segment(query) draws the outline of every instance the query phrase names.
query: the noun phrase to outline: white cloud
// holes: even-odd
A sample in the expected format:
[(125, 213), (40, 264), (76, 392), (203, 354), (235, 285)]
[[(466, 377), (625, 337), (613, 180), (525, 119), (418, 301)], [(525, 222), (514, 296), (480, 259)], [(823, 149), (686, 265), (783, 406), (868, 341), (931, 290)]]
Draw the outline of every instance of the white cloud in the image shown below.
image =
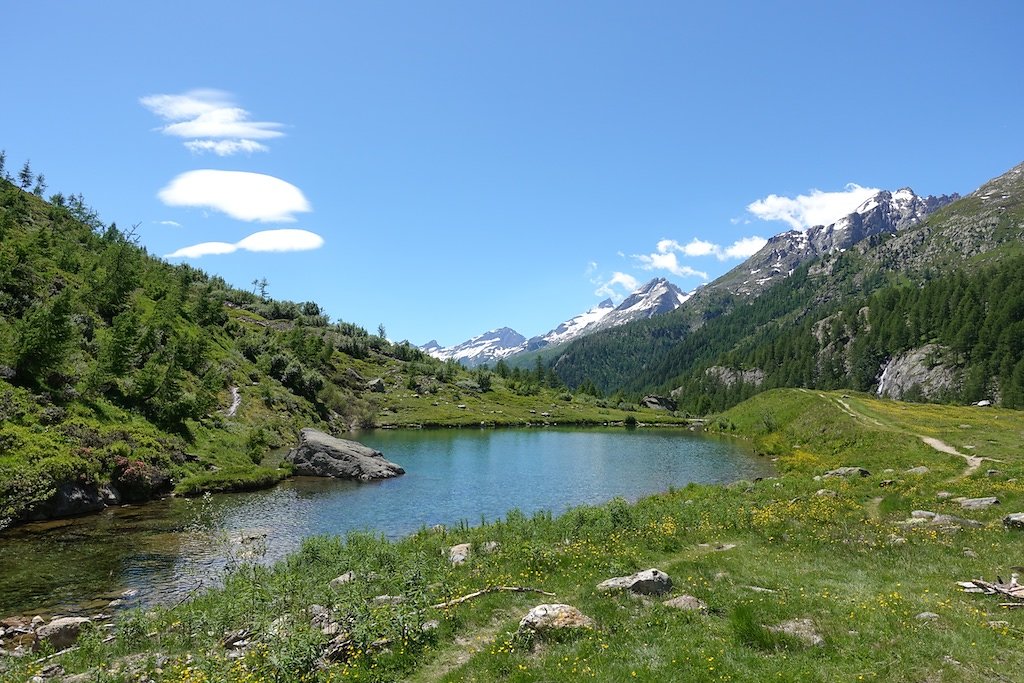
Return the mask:
[(286, 252), (314, 250), (324, 245), (324, 240), (320, 235), (306, 230), (296, 229), (277, 229), (256, 232), (235, 243), (217, 242), (206, 242), (181, 248), (165, 256), (165, 258), (198, 258), (208, 255), (220, 255), (232, 253), (239, 250), (254, 252)]
[(171, 220), (163, 220), (161, 221), (154, 221), (158, 224), (170, 227), (181, 227), (181, 224), (175, 221)]
[(727, 248), (709, 241), (695, 238), (684, 245), (673, 239), (663, 239), (658, 242), (654, 253), (633, 255), (644, 270), (664, 270), (680, 277), (698, 277), (707, 281), (709, 274), (679, 262), (679, 254), (689, 257), (698, 257), (715, 256), (719, 261), (746, 258), (756, 252), (768, 241), (758, 235), (739, 239)]
[[(593, 281), (594, 284), (599, 285), (594, 294), (601, 297), (606, 297), (618, 301), (634, 291), (639, 287), (639, 283), (635, 278), (628, 274), (620, 272), (615, 272), (611, 278), (606, 281), (598, 280)], [(617, 287), (621, 287), (625, 289), (625, 293), (620, 292)]]
[(251, 153), (258, 151), (268, 151), (269, 149), (266, 145), (250, 140), (193, 140), (184, 143), (186, 148), (195, 153), (201, 153), (209, 151), (219, 156), (229, 156), (241, 152)]
[[(738, 240), (724, 250), (724, 257), (731, 259), (746, 259), (756, 253), (767, 243), (766, 239), (759, 236), (750, 236)], [(722, 256), (718, 257), (723, 260)]]
[(313, 250), (322, 246), (325, 240), (319, 235), (309, 231), (298, 229), (279, 229), (255, 232), (237, 243), (239, 249), (255, 252), (284, 252)]
[(293, 213), (311, 211), (311, 207), (299, 188), (276, 177), (249, 172), (202, 169), (180, 174), (158, 193), (159, 199), (169, 206), (204, 207), (220, 211), (237, 220), (267, 222), (291, 222), (295, 220)]
[(826, 192), (815, 189), (806, 195), (799, 195), (793, 198), (772, 194), (749, 204), (746, 209), (756, 217), (765, 220), (778, 220), (786, 222), (792, 228), (801, 231), (816, 225), (828, 225), (852, 212), (861, 204), (880, 190), (873, 188), (867, 188), (850, 182), (842, 191)]
[(237, 106), (230, 94), (222, 91), (205, 89), (191, 91), (178, 95), (164, 94), (152, 95), (140, 98), (140, 103), (152, 112), (169, 123), (157, 129), (167, 135), (183, 138), (191, 138), (183, 144), (194, 153), (210, 151), (221, 156), (225, 156), (241, 152), (268, 151), (268, 146), (255, 141), (283, 137), (283, 124), (274, 122), (252, 121), (249, 111)]

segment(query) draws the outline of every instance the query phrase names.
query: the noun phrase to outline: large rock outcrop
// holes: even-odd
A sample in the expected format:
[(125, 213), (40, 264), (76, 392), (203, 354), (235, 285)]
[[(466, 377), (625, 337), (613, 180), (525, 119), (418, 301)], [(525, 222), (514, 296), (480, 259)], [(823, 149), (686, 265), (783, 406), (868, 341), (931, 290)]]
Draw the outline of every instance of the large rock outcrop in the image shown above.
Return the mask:
[(311, 428), (301, 429), (299, 445), (288, 453), (285, 459), (293, 464), (295, 474), (307, 476), (318, 476), (366, 481), (389, 478), (404, 474), (405, 470), (400, 466), (385, 459), (380, 452), (354, 441), (340, 439)]
[(929, 400), (939, 399), (959, 388), (959, 371), (943, 362), (946, 353), (942, 347), (934, 344), (928, 344), (890, 359), (885, 365), (879, 378), (877, 393), (880, 397), (885, 397), (901, 400), (905, 398), (915, 398)]

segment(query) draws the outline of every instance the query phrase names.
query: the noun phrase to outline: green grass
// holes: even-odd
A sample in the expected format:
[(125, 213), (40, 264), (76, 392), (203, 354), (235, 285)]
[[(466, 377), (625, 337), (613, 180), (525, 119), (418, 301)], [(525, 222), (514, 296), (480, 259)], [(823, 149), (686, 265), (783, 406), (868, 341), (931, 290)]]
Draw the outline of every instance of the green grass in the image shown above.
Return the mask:
[[(472, 681), (1015, 681), (1024, 669), (1024, 611), (1001, 609), (996, 598), (959, 592), (955, 581), (1008, 575), (1024, 554), (1024, 533), (1003, 529), (1001, 516), (1024, 509), (1024, 415), (1014, 411), (910, 405), (834, 393), (787, 390), (764, 393), (721, 416), (714, 424), (778, 461), (779, 477), (736, 488), (693, 485), (640, 500), (574, 509), (558, 517), (512, 513), (490, 525), (421, 532), (396, 542), (365, 535), (309, 539), (298, 553), (268, 569), (243, 562), (254, 549), (238, 547), (240, 563), (223, 586), (175, 607), (122, 616), (115, 641), (103, 644), (98, 635), (59, 660), (68, 672), (87, 672), (103, 681), (130, 680), (125, 663), (133, 656), (165, 655), (159, 680)], [(674, 578), (673, 595), (688, 593), (708, 603), (708, 614), (675, 611), (653, 601), (596, 592), (597, 582), (656, 565)], [(596, 621), (597, 629), (529, 645), (513, 635), (527, 609), (546, 600), (573, 604)], [(309, 626), (303, 611), (311, 604), (329, 605), (348, 628), (354, 644), (348, 660), (317, 669), (315, 659), (327, 638)], [(984, 527), (953, 532), (901, 525), (912, 509), (927, 509), (979, 520)], [(982, 456), (1000, 459), (997, 474), (987, 475), (988, 464), (963, 479), (964, 460), (927, 447), (917, 435), (933, 436)], [(556, 598), (496, 592), (441, 611), (429, 606), (492, 585), (528, 586), (556, 593)], [(810, 619), (825, 643), (816, 647), (766, 628), (792, 619)], [(474, 552), (464, 566), (450, 567), (443, 553), (453, 543), (499, 541), (495, 553)], [(1003, 504), (977, 513), (935, 495), (941, 490), (958, 495), (996, 494)], [(217, 641), (238, 628), (250, 629), (259, 643), (235, 661)], [(864, 466), (872, 474), (855, 480), (814, 479), (839, 464)], [(270, 636), (272, 622), (286, 615), (293, 620), (284, 635)], [(358, 580), (333, 590), (329, 580), (351, 569)], [(373, 596), (405, 595), (399, 605), (373, 605)], [(21, 681), (30, 671), (19, 661), (5, 675)], [(907, 475), (905, 469), (924, 464), (931, 470), (925, 475)], [(440, 628), (423, 632), (421, 624), (437, 618)], [(922, 611), (940, 615), (935, 621), (917, 619)], [(814, 495), (822, 487), (836, 491), (835, 497)], [(731, 550), (715, 550), (720, 543), (736, 544)]]

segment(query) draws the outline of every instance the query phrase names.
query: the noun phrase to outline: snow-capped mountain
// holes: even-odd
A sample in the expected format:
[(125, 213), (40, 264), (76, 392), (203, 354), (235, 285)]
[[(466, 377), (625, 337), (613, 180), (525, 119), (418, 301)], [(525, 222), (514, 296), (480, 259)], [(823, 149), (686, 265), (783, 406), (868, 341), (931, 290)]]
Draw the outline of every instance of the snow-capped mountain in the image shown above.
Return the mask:
[(479, 335), (453, 347), (441, 347), (436, 340), (432, 340), (419, 348), (433, 357), (443, 360), (453, 359), (471, 367), (495, 361), (506, 357), (522, 347), (527, 341), (525, 337), (509, 327), (502, 327)]
[(959, 198), (958, 194), (920, 197), (907, 187), (893, 192), (882, 190), (863, 202), (855, 211), (827, 226), (814, 226), (805, 231), (791, 230), (771, 237), (763, 248), (739, 266), (705, 288), (709, 290), (726, 289), (735, 294), (756, 295), (768, 288), (772, 283), (787, 276), (800, 264), (822, 254), (844, 250), (869, 237), (885, 233), (895, 233), (916, 224), (932, 212)]
[(563, 345), (585, 335), (636, 320), (648, 318), (675, 310), (691, 296), (663, 278), (657, 278), (643, 285), (617, 306), (608, 298), (593, 308), (562, 323), (545, 334), (527, 339), (517, 332), (507, 327), (489, 331), (453, 347), (441, 347), (435, 339), (418, 348), (441, 360), (454, 359), (470, 367), (492, 362), (525, 352)]

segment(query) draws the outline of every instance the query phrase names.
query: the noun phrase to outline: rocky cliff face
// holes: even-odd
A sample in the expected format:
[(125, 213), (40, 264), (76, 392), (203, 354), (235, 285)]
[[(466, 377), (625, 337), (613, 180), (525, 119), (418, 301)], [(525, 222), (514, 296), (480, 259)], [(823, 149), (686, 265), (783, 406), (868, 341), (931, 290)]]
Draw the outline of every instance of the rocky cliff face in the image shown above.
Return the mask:
[(892, 358), (885, 364), (879, 377), (877, 393), (880, 397), (896, 399), (935, 400), (959, 388), (961, 378), (959, 370), (943, 362), (944, 350), (938, 345), (928, 344)]

